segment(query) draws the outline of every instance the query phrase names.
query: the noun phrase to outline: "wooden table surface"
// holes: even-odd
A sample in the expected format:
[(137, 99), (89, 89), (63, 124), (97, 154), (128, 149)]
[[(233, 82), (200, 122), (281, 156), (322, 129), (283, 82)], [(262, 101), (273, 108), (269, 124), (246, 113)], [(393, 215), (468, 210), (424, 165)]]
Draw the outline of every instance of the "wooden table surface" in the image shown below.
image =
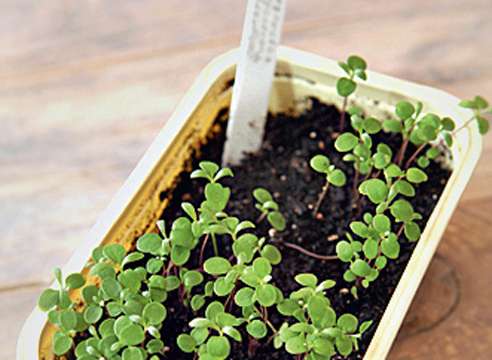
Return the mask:
[[(39, 292), (50, 280), (52, 268), (65, 262), (133, 168), (200, 70), (215, 56), (239, 44), (245, 1), (218, 0), (125, 0), (113, 1), (91, 0), (5, 0), (0, 3), (0, 233), (2, 247), (0, 261), (0, 312), (3, 335), (0, 339), (0, 359), (14, 359), (16, 336), (24, 320), (35, 304)], [(371, 69), (440, 88), (461, 97), (482, 94), (492, 99), (492, 49), (489, 36), (492, 32), (492, 0), (337, 1), (333, 0), (290, 0), (283, 37), (284, 44), (338, 59), (357, 52), (367, 58)], [(391, 353), (390, 359), (461, 359), (463, 355), (470, 359), (489, 359), (492, 346), (491, 274), (492, 270), (491, 232), (492, 194), (492, 135), (487, 135), (480, 163), (453, 217), (433, 262)]]

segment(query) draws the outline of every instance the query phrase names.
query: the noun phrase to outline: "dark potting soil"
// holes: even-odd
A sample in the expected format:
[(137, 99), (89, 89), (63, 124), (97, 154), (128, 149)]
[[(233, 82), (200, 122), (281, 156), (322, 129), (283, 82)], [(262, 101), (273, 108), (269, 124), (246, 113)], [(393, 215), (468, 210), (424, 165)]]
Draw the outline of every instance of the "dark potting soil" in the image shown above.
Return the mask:
[[(312, 252), (324, 255), (334, 255), (337, 241), (343, 238), (350, 222), (360, 218), (362, 213), (374, 210), (374, 206), (362, 198), (360, 211), (352, 207), (354, 172), (352, 164), (342, 161), (342, 155), (334, 149), (340, 114), (335, 107), (321, 103), (315, 99), (310, 99), (312, 106), (300, 116), (294, 117), (284, 114), (269, 116), (263, 144), (259, 152), (247, 156), (239, 166), (232, 167), (235, 177), (222, 182), (231, 188), (231, 199), (227, 209), (228, 213), (241, 219), (256, 220), (259, 214), (251, 194), (254, 188), (261, 186), (269, 190), (274, 196), (287, 220), (287, 229), (269, 240), (278, 243), (283, 259), (280, 265), (274, 267), (273, 281), (286, 295), (299, 287), (293, 280), (296, 274), (306, 272), (314, 273), (320, 280), (335, 279), (338, 285), (327, 293), (337, 314), (348, 312), (356, 315), (360, 321), (374, 320), (373, 324), (360, 340), (360, 350), (351, 354), (347, 359), (362, 359), (416, 244), (407, 241), (403, 235), (400, 239), (401, 251), (398, 260), (390, 260), (377, 280), (367, 289), (360, 288), (357, 301), (348, 291), (350, 286), (343, 280), (342, 276), (348, 265), (337, 260), (321, 261), (281, 245), (283, 241), (299, 245)], [(423, 218), (419, 223), (422, 229), (431, 214), (451, 173), (438, 163), (433, 163), (426, 170), (430, 180), (416, 187), (416, 196), (410, 200), (416, 211), (422, 214)], [(195, 315), (180, 303), (177, 297), (170, 297), (166, 304), (170, 313), (163, 328), (163, 338), (170, 349), (165, 359), (183, 359), (192, 357), (179, 351), (175, 345), (175, 339), (181, 333), (190, 331), (187, 324)], [(324, 178), (309, 167), (309, 159), (316, 154), (326, 154), (334, 164), (345, 172), (348, 180), (347, 185), (342, 188), (331, 187), (321, 206), (319, 216), (314, 218), (311, 210), (324, 183)], [(203, 180), (189, 180), (189, 173), (184, 173), (172, 195), (174, 199), (162, 215), (168, 222), (183, 214), (180, 208), (181, 201), (190, 201), (196, 205), (203, 200)], [(267, 345), (257, 344), (255, 355), (248, 354), (248, 341), (244, 340), (242, 344), (232, 341), (231, 359), (293, 359), (283, 350), (275, 350), (271, 344)], [(195, 169), (199, 160), (210, 160), (220, 163), (225, 132), (221, 131), (202, 147), (193, 160)], [(374, 137), (375, 145), (382, 141), (391, 146), (395, 154), (400, 147), (402, 140), (400, 136), (381, 133)], [(221, 242), (221, 256), (228, 257), (232, 254), (229, 240), (225, 237)], [(260, 236), (267, 236), (269, 228), (264, 221), (254, 231)], [(276, 325), (280, 324), (279, 314), (270, 309), (272, 322)], [(406, 153), (408, 158), (416, 148), (410, 145)], [(227, 113), (225, 110), (220, 117), (223, 121)], [(197, 253), (192, 261), (197, 264)], [(243, 339), (247, 339), (247, 334), (243, 333)], [(332, 359), (343, 359), (339, 355)], [(236, 307), (236, 315), (241, 316)], [(213, 255), (209, 248), (208, 255)], [(219, 119), (218, 123), (225, 123)]]
[[(274, 196), (287, 220), (287, 229), (269, 238), (269, 225), (264, 221), (253, 231), (259, 236), (265, 236), (279, 247), (282, 253), (282, 262), (274, 268), (272, 281), (286, 294), (300, 287), (293, 280), (296, 274), (307, 272), (314, 273), (320, 280), (333, 279), (338, 284), (327, 292), (333, 307), (338, 315), (348, 312), (357, 316), (360, 321), (373, 320), (373, 324), (360, 340), (360, 349), (346, 359), (362, 359), (373, 336), (378, 324), (416, 245), (407, 241), (403, 235), (400, 239), (401, 250), (398, 260), (389, 260), (386, 268), (381, 271), (379, 278), (366, 289), (361, 288), (358, 292), (359, 298), (355, 300), (349, 291), (351, 285), (346, 283), (342, 276), (348, 265), (337, 260), (319, 260), (282, 245), (282, 242), (289, 242), (321, 255), (334, 255), (337, 241), (343, 239), (350, 222), (361, 218), (361, 214), (375, 209), (365, 198), (361, 198), (360, 209), (353, 207), (353, 193), (354, 170), (352, 164), (342, 161), (342, 155), (334, 149), (334, 141), (338, 132), (339, 112), (335, 107), (321, 103), (315, 99), (310, 99), (311, 107), (299, 116), (293, 117), (287, 114), (269, 116), (263, 144), (259, 152), (246, 156), (240, 165), (233, 167), (234, 178), (220, 181), (231, 188), (231, 199), (226, 210), (227, 214), (254, 221), (259, 215), (251, 194), (254, 188), (261, 186), (269, 190)], [(171, 292), (166, 302), (168, 315), (161, 331), (163, 339), (169, 350), (163, 355), (159, 355), (163, 359), (193, 359), (192, 355), (181, 352), (176, 345), (176, 339), (179, 334), (190, 331), (188, 324), (192, 318), (203, 315), (204, 309), (195, 314), (187, 307), (183, 305), (175, 292)], [(409, 199), (415, 210), (424, 216), (419, 225), (423, 228), (434, 208), (451, 172), (437, 163), (432, 163), (426, 170), (430, 180), (416, 187), (416, 197)], [(169, 225), (176, 217), (184, 215), (180, 207), (181, 202), (188, 201), (197, 206), (203, 199), (203, 180), (190, 180), (188, 171), (179, 176), (174, 190), (161, 194), (162, 199), (169, 197), (172, 199), (162, 216)], [(342, 188), (331, 187), (321, 206), (317, 217), (313, 217), (312, 209), (324, 183), (324, 177), (310, 169), (309, 159), (316, 154), (324, 154), (347, 175), (347, 184)], [(231, 340), (232, 349), (230, 359), (294, 359), (284, 349), (276, 350), (264, 340), (251, 346), (246, 333), (242, 331), (243, 340), (241, 344)], [(196, 168), (199, 160), (209, 160), (220, 163), (224, 139), (227, 108), (217, 118), (214, 135), (193, 155), (192, 168)], [(401, 136), (381, 133), (373, 137), (375, 145), (383, 140), (396, 153), (402, 142)], [(230, 238), (219, 239), (220, 255), (227, 258), (232, 254)], [(277, 328), (283, 321), (273, 308), (269, 308), (269, 318)], [(198, 249), (187, 264), (188, 269), (198, 267)], [(406, 153), (408, 158), (416, 149), (410, 144)], [(208, 257), (213, 255), (210, 242), (205, 252)], [(232, 313), (240, 317), (240, 310), (233, 304)], [(255, 349), (254, 354), (248, 354), (248, 344)], [(340, 355), (332, 359), (344, 359)], [(82, 333), (79, 340), (85, 337)]]

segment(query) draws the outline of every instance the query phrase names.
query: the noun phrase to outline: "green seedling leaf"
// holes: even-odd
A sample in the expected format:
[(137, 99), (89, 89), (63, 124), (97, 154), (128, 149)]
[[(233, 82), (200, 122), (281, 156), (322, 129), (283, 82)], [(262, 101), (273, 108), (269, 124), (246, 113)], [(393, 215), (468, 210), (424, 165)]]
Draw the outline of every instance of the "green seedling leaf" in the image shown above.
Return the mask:
[(409, 168), (406, 172), (406, 177), (409, 182), (417, 184), (424, 182), (428, 180), (428, 177), (426, 173), (419, 169), (415, 167), (411, 167), (413, 168)]
[(141, 326), (134, 323), (130, 323), (123, 327), (119, 333), (117, 331), (116, 333), (120, 341), (124, 344), (130, 346), (139, 344), (143, 342), (145, 338), (144, 332)]
[(286, 349), (288, 353), (293, 354), (300, 354), (305, 353), (308, 349), (306, 344), (306, 340), (303, 334), (289, 338), (286, 342)]
[(246, 287), (239, 289), (234, 298), (235, 302), (238, 306), (243, 307), (251, 306), (254, 302), (254, 290), (250, 288)]
[(292, 299), (285, 299), (277, 305), (277, 309), (282, 315), (287, 316), (291, 316), (297, 311), (300, 309), (298, 302)]
[(283, 215), (278, 211), (272, 211), (274, 212), (270, 212), (267, 216), (267, 219), (270, 224), (274, 229), (278, 231), (282, 231), (285, 230), (286, 226), (286, 221)]
[(161, 303), (155, 302), (151, 302), (144, 307), (142, 315), (147, 324), (152, 325), (157, 325), (163, 322), (166, 317), (167, 313), (166, 309)]
[(59, 292), (55, 290), (51, 289), (47, 289), (42, 292), (42, 293), (38, 300), (38, 305), (41, 310), (45, 312), (46, 312), (58, 305), (59, 299)]
[(193, 353), (197, 345), (193, 337), (187, 334), (180, 334), (177, 339), (177, 344), (180, 349), (184, 352), (187, 353)]
[(221, 275), (226, 273), (230, 270), (231, 266), (230, 262), (226, 259), (221, 257), (213, 257), (208, 259), (207, 259), (204, 264), (204, 269), (208, 274), (215, 275)]
[(370, 321), (365, 321), (360, 325), (359, 329), (359, 333), (362, 334), (370, 328), (373, 322), (372, 320), (368, 320)]
[(380, 121), (375, 118), (371, 117), (369, 117), (363, 120), (363, 127), (365, 131), (369, 134), (375, 134), (382, 130), (382, 125)]
[(233, 177), (234, 175), (231, 169), (226, 167), (227, 168), (224, 168), (220, 169), (214, 177), (214, 181), (218, 181), (220, 179), (224, 177)]
[(480, 134), (484, 135), (488, 132), (490, 127), (489, 123), (487, 119), (481, 116), (477, 116), (477, 122)]
[(74, 310), (65, 310), (61, 312), (60, 317), (60, 321), (62, 328), (68, 331), (73, 330), (74, 330), (77, 325), (77, 316)]
[(270, 274), (272, 270), (272, 267), (270, 263), (266, 258), (261, 257), (254, 259), (253, 266), (253, 270), (255, 273), (259, 278), (263, 278)]
[(314, 170), (318, 172), (327, 174), (330, 170), (329, 169), (331, 164), (329, 158), (323, 155), (315, 155), (310, 161), (310, 165)]
[(352, 247), (349, 242), (345, 241), (341, 241), (337, 243), (336, 250), (337, 255), (339, 259), (343, 262), (350, 262), (353, 256), (353, 252)]
[(132, 346), (132, 347), (125, 348), (122, 354), (122, 360), (144, 360), (145, 358), (143, 354), (141, 349)]
[(360, 184), (359, 189), (360, 193), (367, 196), (374, 204), (378, 204), (384, 201), (388, 194), (388, 188), (386, 184), (382, 180), (378, 179), (370, 179), (366, 180)]
[(203, 282), (203, 276), (200, 272), (192, 270), (185, 273), (183, 277), (184, 286), (188, 289), (190, 289), (198, 285)]
[(374, 229), (380, 233), (385, 233), (391, 230), (391, 224), (390, 220), (386, 215), (382, 214), (378, 214), (376, 215), (375, 215), (372, 221), (372, 226), (373, 224)]
[(100, 317), (101, 319), (103, 313), (103, 309), (100, 307), (96, 305), (89, 305), (84, 311), (84, 320), (89, 324), (93, 324), (100, 320)]
[(358, 325), (358, 320), (354, 315), (347, 313), (342, 315), (341, 315), (337, 321), (337, 326), (342, 329), (345, 333), (351, 334), (356, 332)]
[(274, 305), (276, 301), (277, 297), (277, 292), (274, 286), (270, 284), (266, 284), (264, 285), (260, 285), (260, 286), (256, 288), (255, 294), (258, 301), (262, 306), (268, 307)]
[(295, 276), (295, 281), (301, 285), (313, 288), (315, 288), (318, 282), (318, 281), (317, 277), (313, 274), (307, 273), (302, 273), (304, 274), (299, 274)]
[(80, 288), (85, 284), (85, 280), (81, 274), (77, 273), (73, 273), (66, 278), (66, 285), (71, 289), (76, 289)]
[(122, 289), (122, 287), (120, 283), (114, 279), (110, 278), (107, 278), (103, 280), (101, 287), (101, 288), (104, 293), (108, 299), (119, 299)]
[(124, 258), (126, 253), (125, 249), (122, 245), (118, 244), (108, 244), (110, 245), (105, 245), (103, 249), (103, 255), (114, 262), (118, 264), (121, 264)]
[(214, 291), (216, 295), (221, 296), (225, 296), (229, 294), (230, 294), (234, 287), (234, 283), (232, 281), (228, 281), (226, 278), (222, 277), (216, 280), (214, 284)]
[(364, 242), (363, 247), (363, 252), (367, 259), (373, 259), (377, 257), (379, 247), (378, 242), (372, 239), (368, 239)]
[(338, 352), (343, 356), (347, 356), (351, 354), (353, 350), (353, 344), (351, 340), (348, 336), (342, 335), (344, 336), (337, 337), (335, 341), (335, 344)]
[(381, 243), (381, 249), (383, 254), (387, 257), (391, 259), (397, 259), (399, 255), (400, 250), (400, 246), (396, 238), (397, 237), (387, 237), (389, 238), (383, 240)]
[(282, 256), (280, 251), (275, 246), (268, 244), (262, 248), (261, 253), (260, 253), (262, 257), (267, 259), (272, 265), (276, 265), (280, 263), (282, 259)]
[(246, 329), (247, 329), (248, 334), (257, 339), (259, 339), (264, 338), (267, 334), (267, 328), (264, 322), (260, 320), (254, 320), (248, 324)]
[(144, 253), (157, 254), (160, 249), (162, 244), (162, 240), (158, 234), (150, 233), (142, 236), (137, 240), (137, 244), (136, 246), (138, 250)]
[(350, 95), (355, 91), (356, 87), (356, 83), (352, 80), (348, 78), (344, 77), (341, 78), (337, 80), (336, 86), (337, 92), (340, 96), (344, 97), (348, 97)]
[(414, 214), (413, 208), (411, 204), (407, 201), (402, 199), (398, 199), (400, 200), (397, 200), (391, 205), (390, 210), (391, 213), (394, 217), (396, 221), (401, 222), (407, 222), (411, 220)]
[(406, 101), (399, 101), (396, 106), (396, 111), (395, 109), (396, 114), (401, 120), (405, 120), (411, 117), (415, 112), (415, 107), (410, 103)]
[(206, 349), (207, 347), (207, 353), (213, 356), (218, 358), (223, 359), (229, 356), (230, 352), (230, 344), (227, 338), (223, 336), (211, 336), (207, 342)]
[(350, 133), (344, 133), (339, 136), (338, 137), (335, 142), (335, 148), (340, 152), (347, 152), (353, 150), (357, 144), (358, 144), (359, 140), (354, 134)]
[(366, 277), (370, 272), (371, 268), (367, 262), (361, 259), (357, 259), (351, 264), (350, 269), (354, 274), (360, 277)]
[(242, 340), (241, 334), (238, 330), (231, 326), (224, 326), (222, 329), (224, 333), (233, 339), (239, 342), (243, 341)]
[(348, 57), (347, 64), (352, 70), (366, 70), (367, 66), (367, 64), (365, 60), (361, 57), (356, 55), (352, 55)]
[(387, 132), (398, 133), (399, 133), (402, 131), (403, 125), (401, 121), (400, 120), (390, 119), (386, 119), (388, 120), (384, 120), (382, 125), (384, 130)]
[(416, 223), (411, 221), (411, 222), (406, 223), (404, 227), (404, 231), (405, 235), (409, 241), (416, 241), (420, 238), (421, 232), (419, 225)]
[(172, 247), (171, 254), (171, 259), (174, 264), (178, 266), (184, 265), (188, 260), (190, 256), (190, 249), (187, 248), (182, 246), (177, 245)]
[(205, 195), (210, 207), (216, 212), (219, 212), (224, 210), (229, 200), (230, 194), (230, 188), (225, 187), (218, 183), (208, 183), (205, 188)]
[(339, 187), (344, 186), (346, 183), (346, 177), (343, 171), (339, 169), (334, 169), (328, 176), (328, 182), (333, 185)]
[(256, 200), (260, 203), (263, 204), (269, 201), (272, 201), (273, 199), (269, 191), (263, 188), (257, 188), (253, 191), (253, 195)]
[(65, 334), (60, 332), (56, 332), (53, 338), (53, 350), (54, 354), (59, 356), (63, 355), (69, 351), (73, 345), (73, 341), (72, 338)]

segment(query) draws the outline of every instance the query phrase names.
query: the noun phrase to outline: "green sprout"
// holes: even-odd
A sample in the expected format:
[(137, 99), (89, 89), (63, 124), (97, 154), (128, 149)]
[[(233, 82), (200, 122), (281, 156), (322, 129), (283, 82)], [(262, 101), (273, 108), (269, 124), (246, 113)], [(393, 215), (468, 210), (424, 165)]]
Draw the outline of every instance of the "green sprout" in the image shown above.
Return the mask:
[(488, 132), (490, 127), (489, 122), (485, 117), (485, 114), (492, 114), (492, 107), (489, 107), (489, 104), (487, 100), (480, 96), (476, 96), (472, 99), (468, 100), (462, 100), (459, 104), (461, 107), (472, 110), (474, 114), (471, 118), (467, 121), (458, 129), (455, 131), (459, 131), (464, 128), (465, 128), (472, 122), (476, 121), (480, 134), (484, 135)]
[(346, 357), (359, 348), (359, 341), (363, 333), (372, 325), (372, 321), (365, 321), (359, 325), (359, 320), (354, 315), (347, 313), (338, 317), (332, 307), (330, 301), (324, 293), (335, 285), (335, 281), (329, 280), (319, 282), (315, 275), (308, 273), (296, 275), (295, 281), (303, 287), (291, 293), (289, 297), (280, 303), (277, 307), (279, 312), (290, 319), (282, 324), (274, 339), (274, 347), (279, 349), (283, 346), (288, 353), (304, 359), (329, 359), (336, 354)]
[(310, 166), (317, 172), (322, 174), (326, 176), (326, 181), (324, 185), (316, 203), (313, 209), (313, 217), (317, 214), (322, 203), (326, 195), (329, 188), (330, 184), (337, 187), (343, 187), (346, 183), (346, 177), (343, 171), (337, 168), (330, 162), (329, 158), (323, 155), (315, 155), (310, 161)]
[[(378, 278), (380, 271), (387, 265), (387, 259), (398, 259), (400, 251), (400, 245), (397, 239), (403, 231), (408, 241), (417, 241), (422, 233), (416, 221), (422, 219), (421, 215), (415, 211), (409, 201), (398, 196), (415, 197), (415, 185), (427, 181), (428, 177), (421, 169), (413, 167), (403, 171), (397, 165), (392, 163), (383, 170), (386, 182), (377, 178), (373, 178), (363, 181), (359, 187), (360, 193), (366, 196), (376, 207), (376, 214), (365, 213), (362, 221), (352, 221), (349, 228), (361, 240), (355, 240), (351, 234), (347, 233), (347, 240), (340, 241), (337, 245), (336, 250), (338, 258), (342, 261), (351, 264), (344, 274), (344, 279), (348, 282), (357, 282), (352, 288), (352, 294), (357, 298), (357, 287), (359, 283), (366, 288)], [(393, 225), (392, 220), (384, 213), (388, 211), (391, 215), (395, 224), (400, 224), (400, 230), (396, 234), (392, 232)]]
[(75, 305), (69, 297), (69, 291), (83, 287), (86, 281), (80, 273), (74, 273), (66, 277), (64, 282), (61, 270), (57, 267), (54, 271), (55, 279), (59, 289), (47, 289), (43, 291), (38, 300), (38, 306), (42, 311), (47, 312), (49, 321), (57, 327), (52, 343), (54, 354), (59, 356), (67, 353), (74, 346), (73, 338), (77, 332), (86, 330), (89, 325), (85, 320), (83, 315), (75, 310)]
[[(211, 237), (215, 256), (219, 254), (219, 247), (217, 241), (217, 236), (216, 225), (220, 225), (221, 219), (227, 218), (227, 214), (224, 212), (230, 197), (231, 189), (216, 182), (226, 176), (234, 176), (230, 168), (220, 168), (219, 165), (209, 161), (202, 161), (199, 165), (200, 169), (193, 171), (190, 176), (192, 179), (203, 178), (209, 181), (205, 186), (205, 201), (202, 202), (198, 210), (199, 216), (192, 204), (186, 203), (182, 204), (182, 208), (191, 219), (185, 225), (184, 220), (182, 225), (186, 227), (185, 236), (182, 237), (183, 242), (177, 250), (181, 265), (188, 260), (189, 254), (196, 244), (201, 236), (205, 234), (207, 239)], [(197, 240), (190, 243), (189, 238)], [(177, 229), (180, 234), (184, 233)], [(192, 233), (191, 237), (188, 232)]]
[(208, 305), (204, 317), (194, 319), (188, 324), (193, 329), (190, 334), (181, 334), (177, 339), (177, 345), (184, 353), (196, 353), (200, 359), (215, 359), (219, 360), (227, 358), (231, 351), (230, 339), (241, 342), (241, 334), (236, 328), (245, 321), (225, 311), (223, 304), (216, 300)]
[(391, 160), (392, 152), (388, 145), (382, 144), (378, 144), (375, 154), (372, 153), (373, 143), (371, 136), (380, 132), (382, 128), (381, 122), (377, 119), (373, 117), (364, 118), (361, 114), (360, 109), (354, 108), (351, 111), (351, 122), (353, 129), (357, 131), (358, 137), (349, 131), (338, 136), (335, 142), (335, 146), (336, 150), (343, 153), (347, 153), (343, 158), (344, 161), (353, 162), (357, 178), (359, 174), (365, 175), (369, 175), (374, 167), (381, 169), (387, 165)]
[(253, 190), (253, 196), (257, 202), (255, 206), (261, 213), (260, 217), (258, 218), (257, 223), (259, 223), (266, 218), (269, 223), (275, 230), (280, 231), (285, 230), (286, 224), (285, 218), (279, 210), (279, 206), (277, 202), (274, 201), (273, 197), (269, 191), (265, 189), (260, 187)]
[(396, 104), (395, 111), (398, 119), (388, 119), (383, 122), (383, 127), (386, 132), (401, 133), (403, 140), (402, 144), (396, 156), (396, 164), (401, 166), (409, 142), (410, 136), (421, 113), (423, 105), (420, 101), (416, 106), (407, 101), (400, 101)]
[[(408, 168), (417, 158), (417, 157), (426, 147), (433, 147), (437, 139), (440, 138), (446, 143), (448, 147), (451, 147), (453, 142), (453, 131), (455, 127), (455, 123), (451, 118), (447, 117), (442, 118), (435, 114), (431, 113), (422, 115), (422, 103), (418, 102), (416, 106), (407, 101), (401, 101), (396, 104), (395, 113), (399, 119), (388, 119), (383, 122), (383, 128), (388, 132), (401, 133), (403, 139), (402, 144), (396, 156), (395, 162), (398, 166), (402, 166), (409, 143), (411, 143), (416, 146), (416, 150), (408, 159), (404, 165), (404, 168)], [(436, 158), (440, 151), (431, 150), (424, 155), (417, 159), (419, 166), (424, 167), (428, 166), (430, 160)]]
[(199, 169), (193, 171), (190, 176), (193, 179), (199, 178), (203, 178), (207, 179), (211, 183), (215, 183), (219, 180), (224, 177), (232, 177), (233, 173), (231, 169), (226, 167), (221, 169), (216, 163), (208, 161), (201, 161), (199, 164)]
[(355, 81), (356, 77), (362, 80), (366, 80), (367, 76), (366, 71), (367, 65), (366, 61), (362, 58), (353, 54), (352, 56), (349, 56), (346, 62), (338, 62), (339, 66), (343, 69), (347, 76), (342, 77), (337, 80), (336, 87), (337, 92), (343, 99), (343, 103), (340, 115), (339, 131), (343, 131), (345, 127), (345, 112), (347, 107), (348, 101), (348, 97), (355, 92), (357, 85)]

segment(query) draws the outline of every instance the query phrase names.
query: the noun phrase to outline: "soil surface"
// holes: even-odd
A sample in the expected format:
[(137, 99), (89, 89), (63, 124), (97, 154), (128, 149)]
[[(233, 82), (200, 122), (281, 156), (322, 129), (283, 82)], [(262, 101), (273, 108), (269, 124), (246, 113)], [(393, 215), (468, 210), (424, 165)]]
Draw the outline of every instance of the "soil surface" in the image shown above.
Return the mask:
[[(287, 220), (286, 231), (268, 236), (270, 228), (265, 220), (253, 231), (259, 236), (265, 236), (279, 247), (283, 258), (281, 264), (274, 267), (273, 281), (286, 295), (299, 287), (293, 280), (296, 274), (307, 272), (314, 273), (320, 280), (333, 279), (338, 285), (327, 292), (333, 307), (338, 315), (348, 312), (357, 316), (360, 321), (373, 320), (373, 324), (360, 340), (360, 349), (346, 359), (362, 359), (394, 290), (416, 245), (407, 241), (403, 235), (400, 239), (401, 249), (398, 260), (391, 260), (375, 282), (367, 289), (359, 289), (359, 299), (355, 300), (342, 276), (348, 265), (336, 260), (319, 260), (282, 245), (286, 242), (297, 245), (319, 255), (334, 255), (337, 241), (344, 238), (350, 222), (360, 218), (365, 211), (374, 211), (374, 206), (362, 197), (359, 210), (353, 206), (354, 171), (352, 164), (342, 161), (342, 155), (334, 149), (334, 141), (339, 131), (338, 127), (340, 114), (335, 107), (321, 103), (315, 99), (310, 99), (312, 106), (300, 116), (294, 117), (284, 114), (269, 117), (266, 127), (266, 135), (261, 149), (256, 153), (248, 155), (240, 165), (232, 168), (236, 177), (220, 181), (231, 188), (231, 198), (226, 212), (243, 220), (255, 221), (260, 215), (254, 204), (252, 193), (253, 189), (260, 186), (269, 190), (274, 196)], [(203, 316), (204, 308), (196, 314), (183, 305), (174, 290), (165, 303), (169, 314), (160, 333), (168, 349), (161, 359), (193, 359), (192, 355), (181, 352), (176, 345), (176, 339), (179, 334), (190, 331), (188, 322), (196, 316)], [(416, 211), (422, 214), (423, 218), (419, 223), (423, 229), (451, 173), (439, 164), (431, 164), (426, 170), (430, 180), (416, 187), (416, 196), (410, 200)], [(187, 201), (197, 205), (203, 200), (203, 180), (190, 180), (188, 171), (179, 176), (174, 190), (160, 194), (162, 199), (170, 197), (172, 201), (161, 216), (169, 224), (178, 217), (184, 215), (180, 207), (181, 202)], [(324, 177), (310, 169), (309, 159), (316, 154), (324, 154), (347, 175), (347, 184), (342, 188), (330, 187), (317, 216), (313, 217), (312, 210), (324, 183)], [(232, 349), (230, 359), (291, 359), (295, 358), (282, 350), (276, 350), (264, 340), (254, 344), (255, 355), (248, 354), (248, 335), (242, 331), (243, 344), (231, 340)], [(209, 160), (220, 163), (223, 145), (227, 112), (226, 108), (217, 118), (214, 135), (194, 154), (191, 168), (196, 168), (199, 160)], [(402, 141), (400, 136), (381, 133), (373, 137), (374, 147), (383, 140), (397, 153)], [(219, 238), (221, 256), (228, 258), (232, 253), (229, 237)], [(278, 328), (283, 320), (272, 306), (269, 310), (269, 319)], [(198, 268), (199, 249), (196, 249), (187, 265), (188, 268)], [(210, 241), (204, 254), (214, 256)], [(410, 157), (415, 148), (409, 145), (406, 158)], [(240, 317), (239, 309), (234, 305), (231, 312)], [(89, 334), (79, 334), (76, 343), (84, 338)], [(130, 266), (143, 266), (145, 259)], [(344, 359), (340, 355), (332, 359)]]
[[(341, 154), (334, 149), (340, 114), (335, 107), (321, 103), (315, 99), (310, 99), (312, 107), (300, 116), (294, 117), (284, 114), (269, 116), (265, 138), (260, 151), (247, 156), (239, 166), (232, 167), (235, 178), (223, 181), (232, 191), (227, 212), (242, 219), (256, 220), (259, 216), (251, 194), (253, 189), (260, 186), (266, 188), (273, 194), (288, 222), (286, 230), (274, 236), (270, 241), (277, 242), (283, 257), (282, 263), (274, 268), (273, 281), (286, 295), (299, 286), (292, 280), (297, 273), (310, 272), (316, 274), (319, 279), (332, 279), (337, 281), (337, 286), (329, 291), (328, 295), (337, 314), (348, 312), (355, 314), (361, 321), (372, 319), (374, 323), (361, 339), (359, 351), (353, 353), (347, 359), (362, 359), (394, 290), (416, 245), (407, 241), (403, 235), (400, 239), (401, 251), (398, 260), (390, 260), (378, 279), (367, 289), (359, 289), (359, 299), (355, 300), (348, 290), (348, 285), (341, 277), (347, 265), (337, 260), (319, 260), (282, 245), (282, 241), (292, 243), (318, 254), (334, 255), (337, 240), (342, 239), (350, 222), (361, 217), (362, 212), (373, 210), (373, 205), (362, 199), (360, 211), (352, 207), (354, 171), (352, 165), (343, 161)], [(415, 210), (424, 216), (420, 224), (422, 229), (433, 210), (451, 172), (438, 164), (431, 164), (426, 170), (430, 180), (416, 187), (417, 195), (410, 200)], [(330, 188), (317, 217), (313, 217), (311, 210), (324, 183), (324, 178), (309, 167), (309, 159), (316, 154), (326, 154), (335, 165), (346, 173), (348, 182), (343, 188)], [(193, 316), (176, 298), (169, 298), (166, 304), (170, 314), (164, 328), (163, 337), (171, 349), (165, 359), (184, 359), (189, 357), (175, 349), (175, 338), (184, 331), (189, 331), (187, 324)], [(181, 201), (190, 201), (196, 204), (202, 201), (203, 181), (190, 181), (187, 173), (182, 175), (179, 184), (172, 194), (175, 201), (165, 211), (163, 218), (169, 221), (183, 214), (178, 206)], [(248, 357), (247, 340), (241, 345), (231, 340), (233, 346), (231, 359), (294, 359), (283, 350), (276, 350), (270, 345), (257, 345), (255, 356)], [(222, 130), (195, 154), (194, 167), (202, 159), (220, 162), (224, 138)], [(402, 140), (400, 136), (381, 133), (373, 137), (376, 144), (383, 140), (397, 153)], [(221, 243), (222, 256), (228, 257), (231, 253), (229, 240), (224, 238)], [(258, 235), (267, 236), (269, 228), (264, 221), (255, 229)], [(279, 324), (278, 314), (271, 310), (272, 323)], [(409, 145), (406, 158), (410, 157), (415, 148)], [(221, 116), (222, 121), (226, 115), (225, 111)], [(243, 339), (247, 339), (247, 334), (243, 333)], [(336, 355), (333, 359), (343, 359)]]

